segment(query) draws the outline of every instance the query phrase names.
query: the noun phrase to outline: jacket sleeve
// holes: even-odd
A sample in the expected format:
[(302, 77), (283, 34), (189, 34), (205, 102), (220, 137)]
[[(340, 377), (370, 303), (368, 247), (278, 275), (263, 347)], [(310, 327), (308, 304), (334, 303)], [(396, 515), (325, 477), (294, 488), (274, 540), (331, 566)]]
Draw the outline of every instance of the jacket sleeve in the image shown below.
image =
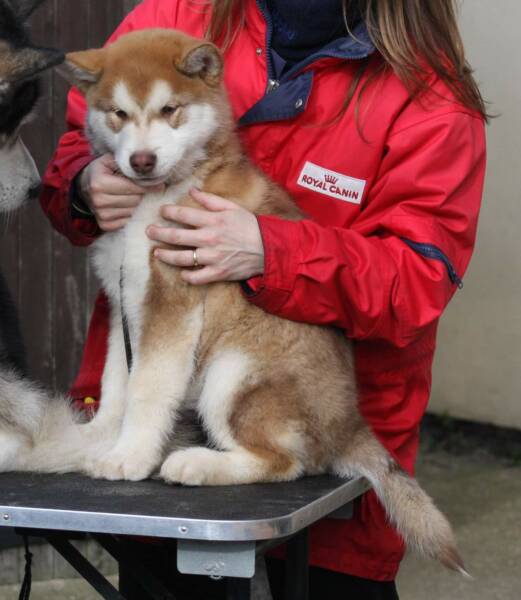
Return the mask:
[[(61, 137), (56, 151), (47, 168), (43, 178), (43, 186), (40, 200), (43, 209), (55, 228), (69, 239), (73, 244), (83, 246), (89, 245), (101, 232), (93, 218), (75, 218), (71, 211), (71, 186), (76, 176), (95, 158), (92, 154), (83, 130), (86, 114), (86, 105), (83, 96), (74, 88), (69, 92), (66, 116), (67, 132)], [(128, 15), (110, 38), (108, 44), (127, 32), (152, 27), (175, 27), (176, 3), (157, 0), (145, 0)]]
[(291, 222), (270, 216), (258, 217), (265, 248), (265, 271), (263, 276), (250, 281), (245, 293), (252, 302), (267, 311), (287, 319), (341, 327), (352, 339), (383, 339), (399, 347), (409, 345), (429, 324), (438, 319), (454, 292), (469, 262), (474, 244), (485, 169), (484, 125), (481, 119), (463, 112), (454, 112), (433, 117), (390, 135), (378, 174), (360, 214), (349, 229), (322, 226), (310, 220)]

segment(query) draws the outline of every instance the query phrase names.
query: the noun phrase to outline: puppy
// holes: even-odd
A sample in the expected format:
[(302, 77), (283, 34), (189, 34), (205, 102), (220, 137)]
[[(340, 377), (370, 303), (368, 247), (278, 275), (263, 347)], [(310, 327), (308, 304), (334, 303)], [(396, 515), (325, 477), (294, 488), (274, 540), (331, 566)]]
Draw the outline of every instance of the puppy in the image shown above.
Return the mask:
[[(222, 82), (223, 60), (214, 46), (172, 30), (149, 30), (130, 33), (106, 48), (68, 54), (66, 64), (70, 80), (85, 94), (89, 108), (86, 130), (95, 154), (112, 153), (122, 174), (144, 186), (165, 183), (165, 193), (148, 192), (123, 230), (102, 235), (92, 248), (92, 260), (112, 306), (108, 356), (102, 382), (101, 412), (82, 431), (92, 441), (91, 459), (82, 469), (97, 478), (141, 480), (158, 471), (165, 481), (193, 485), (229, 485), (292, 480), (306, 474), (331, 472), (344, 477), (363, 474), (371, 483), (390, 516), (407, 543), (455, 570), (463, 570), (450, 526), (415, 480), (404, 473), (375, 437), (358, 412), (351, 346), (340, 332), (328, 328), (291, 322), (263, 312), (244, 299), (236, 283), (219, 283), (195, 288), (182, 281), (179, 270), (153, 259), (154, 244), (144, 234), (148, 224), (163, 224), (159, 211), (162, 204), (193, 205), (187, 193), (192, 186), (231, 199), (257, 215), (268, 214), (296, 220), (300, 215), (288, 196), (247, 160), (240, 146)], [(195, 409), (209, 439), (209, 446), (196, 446), (170, 452), (168, 440), (175, 435), (180, 410)], [(132, 371), (127, 371), (121, 314), (125, 314), (133, 353)]]

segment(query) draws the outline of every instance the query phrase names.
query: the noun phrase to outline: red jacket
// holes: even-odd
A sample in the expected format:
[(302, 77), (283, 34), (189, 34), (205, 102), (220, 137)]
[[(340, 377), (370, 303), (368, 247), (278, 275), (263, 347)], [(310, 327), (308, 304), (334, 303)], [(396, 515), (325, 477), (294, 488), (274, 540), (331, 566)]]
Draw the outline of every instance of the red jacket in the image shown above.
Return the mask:
[[(396, 76), (388, 73), (367, 86), (361, 100), (358, 126), (356, 115), (358, 92), (346, 111), (340, 112), (359, 62), (371, 50), (359, 42), (344, 41), (344, 55), (335, 51), (319, 57), (267, 95), (267, 80), (275, 75), (266, 46), (267, 22), (261, 10), (263, 3), (248, 0), (246, 23), (225, 56), (225, 79), (244, 144), (251, 159), (288, 191), (309, 218), (299, 222), (289, 222), (273, 217), (258, 218), (265, 247), (265, 274), (249, 282), (249, 299), (262, 309), (288, 319), (340, 327), (354, 341), (361, 410), (383, 444), (410, 473), (413, 469), (418, 443), (418, 426), (429, 399), (432, 364), (438, 319), (457, 288), (469, 262), (474, 243), (485, 168), (484, 124), (480, 117), (454, 101), (443, 83), (432, 75), (430, 84), (435, 93), (413, 102)], [(394, 579), (404, 551), (400, 540), (388, 523), (373, 493), (367, 493), (358, 505), (353, 521), (323, 521), (312, 530), (312, 564), (376, 580)], [(62, 138), (46, 174), (42, 205), (55, 227), (77, 245), (88, 245), (98, 233), (92, 220), (71, 218), (69, 194), (72, 180), (92, 158), (82, 131), (86, 105), (77, 91), (71, 91), (67, 114), (68, 132)], [(145, 0), (122, 24), (115, 35), (146, 27), (178, 28), (201, 37), (208, 21), (198, 4), (182, 0)], [(74, 396), (97, 396), (106, 349), (107, 327), (107, 301), (99, 298), (89, 332), (83, 363), (73, 390)], [(363, 80), (373, 74), (381, 59), (373, 53)]]

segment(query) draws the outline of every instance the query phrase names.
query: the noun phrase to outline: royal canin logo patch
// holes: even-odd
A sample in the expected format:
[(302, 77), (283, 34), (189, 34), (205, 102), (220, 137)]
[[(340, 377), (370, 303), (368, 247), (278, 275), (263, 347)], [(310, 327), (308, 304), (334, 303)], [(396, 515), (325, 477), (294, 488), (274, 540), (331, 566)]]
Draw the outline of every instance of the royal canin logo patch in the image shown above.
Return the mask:
[(301, 172), (297, 183), (301, 186), (336, 199), (356, 204), (361, 203), (366, 183), (366, 181), (354, 178), (329, 170), (307, 161), (304, 166)]

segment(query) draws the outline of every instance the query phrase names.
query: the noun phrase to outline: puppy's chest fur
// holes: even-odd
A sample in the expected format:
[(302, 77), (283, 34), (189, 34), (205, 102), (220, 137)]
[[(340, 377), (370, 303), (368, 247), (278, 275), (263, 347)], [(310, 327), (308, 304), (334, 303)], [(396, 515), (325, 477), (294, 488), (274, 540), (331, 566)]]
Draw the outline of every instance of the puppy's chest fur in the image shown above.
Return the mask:
[(176, 204), (186, 197), (189, 191), (197, 182), (191, 179), (168, 189), (163, 195), (153, 193), (145, 195), (124, 228), (116, 232), (106, 233), (95, 242), (91, 248), (91, 257), (95, 270), (110, 301), (111, 310), (121, 310), (121, 304), (128, 322), (132, 345), (137, 349), (139, 345), (143, 326), (144, 306), (150, 287), (152, 251), (159, 244), (150, 240), (146, 234), (147, 227), (153, 224), (174, 227), (179, 225), (164, 221), (159, 213), (162, 206), (166, 204)]

